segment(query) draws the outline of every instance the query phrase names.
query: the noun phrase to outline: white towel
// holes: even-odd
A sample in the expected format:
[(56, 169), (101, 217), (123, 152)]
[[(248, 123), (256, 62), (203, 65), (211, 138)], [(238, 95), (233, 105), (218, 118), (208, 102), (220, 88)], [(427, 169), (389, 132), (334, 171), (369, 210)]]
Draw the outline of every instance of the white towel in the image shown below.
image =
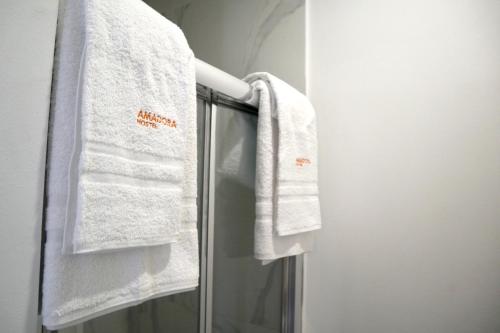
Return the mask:
[[(106, 20), (122, 21), (122, 29), (133, 35), (132, 25), (140, 27), (146, 31), (156, 27), (158, 34), (164, 34), (164, 48), (171, 48), (172, 39), (169, 35), (173, 28), (164, 18), (139, 0), (69, 0), (60, 3), (60, 8), (55, 63), (49, 145), (46, 220), (46, 238), (44, 262), (42, 312), (43, 324), (50, 329), (56, 329), (81, 322), (100, 315), (141, 302), (148, 299), (192, 289), (198, 285), (199, 268), (198, 261), (198, 234), (196, 224), (196, 148), (194, 67), (188, 70), (187, 76), (192, 77), (192, 86), (186, 87), (189, 91), (184, 93), (176, 91), (176, 81), (158, 67), (145, 74), (168, 81), (167, 93), (176, 96), (187, 95), (185, 124), (193, 124), (185, 130), (185, 148), (191, 155), (183, 161), (184, 176), (180, 201), (184, 202), (181, 221), (175, 242), (165, 245), (131, 248), (113, 252), (64, 255), (61, 250), (64, 232), (68, 191), (69, 167), (72, 156), (76, 112), (63, 112), (65, 108), (74, 109), (78, 88), (78, 75), (85, 42), (85, 16), (90, 8), (102, 11), (106, 16)], [(147, 161), (138, 161), (139, 166), (127, 164), (130, 159), (103, 152), (89, 163), (85, 151), (79, 164), (85, 163), (87, 168), (106, 168), (120, 172), (128, 172), (127, 177), (136, 175), (137, 170), (148, 171), (159, 177), (171, 177), (158, 164)], [(173, 66), (177, 66), (177, 60), (165, 58), (163, 66), (171, 61)], [(181, 70), (175, 67), (168, 69), (172, 75), (177, 75)], [(152, 45), (145, 43), (142, 47), (151, 49)], [(128, 170), (121, 171), (119, 162)], [(148, 198), (142, 198), (141, 204), (148, 202)]]
[[(186, 141), (192, 141), (196, 98), (195, 92), (194, 57), (180, 29), (137, 0), (118, 4), (113, 1), (85, 1), (81, 13), (84, 44), (80, 59), (78, 85), (74, 99), (65, 105), (56, 102), (55, 112), (69, 118), (75, 111), (73, 152), (70, 164), (69, 188), (63, 249), (64, 253), (81, 253), (114, 250), (123, 248), (164, 244), (175, 241), (180, 227), (183, 188), (182, 179), (189, 179), (190, 184), (196, 176), (188, 171), (184, 177), (184, 167), (192, 168), (193, 150), (186, 151)], [(195, 203), (190, 194), (188, 203), (191, 210)], [(137, 6), (138, 13), (131, 11)]]
[(257, 92), (253, 94), (253, 98), (259, 98), (259, 114), (257, 134), (256, 195), (255, 257), (262, 260), (272, 260), (282, 257), (300, 254), (312, 250), (313, 236), (312, 231), (321, 228), (321, 224), (317, 178), (317, 141), (315, 112), (308, 99), (302, 94), (284, 82), (267, 73), (254, 73), (245, 78)]
[(192, 290), (198, 285), (198, 260), (197, 231), (194, 229), (181, 231), (177, 242), (167, 245), (139, 248), (96, 254), (61, 255), (60, 250), (62, 235), (62, 230), (51, 230), (48, 234), (45, 250), (45, 260), (43, 282), (43, 305), (42, 309), (43, 325), (52, 330), (74, 325), (105, 314), (141, 303), (149, 299)]

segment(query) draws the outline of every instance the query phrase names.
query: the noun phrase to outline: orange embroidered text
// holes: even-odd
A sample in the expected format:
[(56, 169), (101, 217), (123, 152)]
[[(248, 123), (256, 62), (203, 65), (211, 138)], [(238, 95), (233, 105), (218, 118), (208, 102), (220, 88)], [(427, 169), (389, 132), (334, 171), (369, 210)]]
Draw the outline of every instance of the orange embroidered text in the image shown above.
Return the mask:
[(309, 159), (305, 158), (296, 158), (295, 165), (299, 167), (305, 167), (303, 166), (311, 164), (311, 161)]
[(177, 128), (176, 121), (172, 119), (164, 117), (155, 113), (143, 111), (141, 108), (137, 114), (136, 120), (139, 125), (152, 128), (158, 128), (159, 125), (161, 125), (172, 128)]

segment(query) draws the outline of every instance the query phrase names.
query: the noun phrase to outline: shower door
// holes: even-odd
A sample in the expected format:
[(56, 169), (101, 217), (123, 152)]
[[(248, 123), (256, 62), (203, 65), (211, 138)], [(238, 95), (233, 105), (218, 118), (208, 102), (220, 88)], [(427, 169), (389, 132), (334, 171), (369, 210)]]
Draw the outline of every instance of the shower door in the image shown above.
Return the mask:
[(281, 333), (283, 263), (279, 260), (264, 266), (253, 257), (254, 193), (257, 115), (254, 109), (238, 104), (224, 103), (224, 99), (218, 98), (212, 105), (212, 138), (211, 153), (212, 157), (210, 170), (212, 187), (215, 200), (211, 202), (209, 214), (209, 256), (213, 263), (212, 286), (213, 294), (211, 306), (211, 332), (218, 333), (228, 332)]
[(301, 294), (301, 258), (280, 259), (266, 265), (253, 258), (254, 188), (257, 112), (255, 108), (234, 101), (203, 86), (198, 86), (198, 225), (200, 245), (200, 286), (192, 291), (159, 298), (96, 318), (75, 326), (59, 330), (60, 333), (269, 333), (300, 332)]
[(206, 230), (205, 246), (206, 254), (202, 253), (202, 265), (206, 263), (205, 270), (202, 266), (202, 293), (207, 301), (201, 305), (203, 315), (200, 322), (200, 332), (213, 333), (271, 333), (300, 332), (301, 296), (301, 258), (290, 258), (277, 260), (266, 265), (254, 258), (253, 251), (254, 238), (255, 200), (254, 182), (255, 178), (256, 138), (258, 112), (256, 108), (238, 102), (224, 95), (199, 86), (199, 96), (204, 96), (209, 106), (205, 115), (205, 149), (204, 158), (207, 163), (204, 178), (204, 223)]

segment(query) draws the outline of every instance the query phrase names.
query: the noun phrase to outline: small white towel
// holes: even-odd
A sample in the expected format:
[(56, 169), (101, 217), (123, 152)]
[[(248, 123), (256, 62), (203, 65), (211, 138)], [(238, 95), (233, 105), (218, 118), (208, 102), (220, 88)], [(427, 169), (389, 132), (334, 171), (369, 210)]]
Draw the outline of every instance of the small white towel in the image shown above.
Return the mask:
[[(142, 93), (142, 88), (157, 80), (156, 93), (187, 113), (176, 125), (181, 128), (185, 126), (184, 152), (187, 158), (174, 164), (184, 175), (170, 172), (170, 166), (165, 167), (145, 151), (137, 154), (149, 158), (133, 160), (119, 153), (123, 151), (114, 147), (104, 151), (83, 150), (79, 160), (80, 168), (79, 180), (89, 174), (102, 178), (98, 185), (109, 185), (103, 171), (109, 172), (111, 181), (119, 180), (122, 186), (134, 187), (137, 180), (142, 185), (135, 188), (145, 194), (135, 203), (139, 206), (132, 214), (148, 209), (162, 209), (169, 206), (168, 200), (164, 201), (163, 187), (156, 185), (158, 178), (179, 181), (178, 214), (183, 217), (179, 223), (175, 242), (166, 245), (139, 247), (110, 252), (64, 255), (61, 250), (64, 234), (70, 174), (69, 166), (74, 155), (75, 125), (79, 120), (75, 111), (77, 92), (81, 89), (79, 77), (81, 60), (84, 55), (87, 15), (91, 12), (104, 27), (113, 22), (124, 35), (118, 36), (120, 46), (106, 38), (105, 42), (119, 47), (118, 53), (127, 52), (128, 43), (135, 43), (149, 52), (162, 46), (167, 49), (178, 46), (170, 33), (178, 34), (173, 25), (140, 0), (69, 0), (60, 2), (60, 7), (55, 60), (49, 145), (46, 220), (46, 238), (44, 263), (42, 311), (43, 324), (50, 329), (56, 329), (83, 321), (151, 298), (189, 290), (197, 286), (199, 273), (198, 236), (196, 221), (196, 107), (194, 75), (194, 66), (189, 59), (193, 54), (186, 51), (172, 52), (173, 58), (163, 58), (161, 66), (153, 68), (151, 63), (140, 60), (131, 68), (124, 59), (123, 66), (109, 62), (103, 70), (116, 71), (123, 70), (123, 79), (133, 79), (133, 68), (144, 76), (144, 81), (137, 82), (137, 92), (127, 90), (132, 96), (121, 96), (127, 101)], [(122, 110), (131, 117), (128, 130), (135, 136), (137, 111)], [(168, 143), (148, 148), (161, 156), (164, 151), (169, 151)], [(178, 86), (176, 76), (183, 74), (192, 84)], [(143, 43), (134, 37), (138, 28), (145, 32)], [(138, 235), (130, 230), (126, 232), (110, 229), (125, 237)], [(107, 190), (95, 195), (114, 196), (118, 189)], [(141, 182), (152, 182), (148, 175), (155, 176), (155, 189), (145, 185)], [(123, 148), (127, 151), (138, 148), (131, 141), (124, 141), (131, 145)], [(97, 29), (95, 33), (104, 34), (117, 32)], [(188, 68), (179, 68), (185, 55)], [(123, 100), (113, 100), (117, 106), (124, 106)], [(113, 133), (111, 137), (128, 134), (122, 126), (123, 134)], [(88, 59), (106, 61), (105, 56)], [(104, 85), (101, 93), (105, 96), (108, 85)], [(96, 108), (108, 112), (96, 101)], [(157, 129), (143, 127), (146, 132)], [(104, 116), (102, 122), (111, 121)], [(109, 112), (115, 112), (112, 104)], [(108, 202), (96, 203), (108, 206)], [(102, 207), (91, 207), (98, 210)]]
[(321, 228), (321, 224), (317, 178), (317, 140), (315, 111), (307, 98), (288, 84), (267, 73), (254, 73), (243, 79), (251, 84), (256, 91), (251, 98), (259, 98), (259, 114), (257, 134), (256, 193), (255, 257), (262, 260), (272, 260), (282, 257), (300, 254), (312, 250), (313, 236), (312, 231)]
[[(65, 104), (56, 102), (54, 111), (69, 120), (76, 113), (73, 123), (73, 152), (70, 164), (69, 187), (63, 248), (63, 253), (82, 253), (114, 250), (123, 248), (164, 244), (175, 241), (180, 228), (183, 200), (183, 177), (191, 183), (196, 174), (184, 171), (196, 162), (192, 149), (186, 150), (186, 143), (192, 142), (196, 99), (194, 69), (194, 56), (179, 28), (158, 14), (138, 17), (139, 13), (131, 13), (130, 8), (140, 6), (140, 1), (128, 1), (117, 7), (115, 1), (85, 1), (81, 10), (83, 47), (80, 57), (78, 83), (74, 97)], [(189, 193), (189, 209), (196, 205)], [(66, 64), (60, 63), (63, 71)]]

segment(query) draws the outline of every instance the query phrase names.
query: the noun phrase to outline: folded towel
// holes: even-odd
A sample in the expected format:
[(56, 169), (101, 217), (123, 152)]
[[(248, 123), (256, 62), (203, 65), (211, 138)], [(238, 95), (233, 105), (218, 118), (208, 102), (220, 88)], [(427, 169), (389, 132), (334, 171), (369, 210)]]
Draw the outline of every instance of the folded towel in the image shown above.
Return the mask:
[[(121, 154), (123, 150), (112, 147), (106, 151), (82, 150), (79, 161), (81, 170), (87, 170), (78, 176), (91, 186), (96, 177), (102, 177), (96, 186), (115, 186), (114, 181), (124, 187), (135, 188), (145, 194), (135, 204), (153, 209), (162, 209), (170, 203), (166, 201), (162, 202), (164, 187), (155, 185), (158, 180), (179, 181), (180, 195), (178, 199), (182, 218), (178, 226), (176, 241), (165, 245), (131, 248), (113, 252), (64, 255), (61, 250), (65, 231), (65, 222), (70, 179), (70, 166), (74, 150), (74, 124), (79, 121), (77, 113), (65, 110), (75, 110), (77, 93), (81, 87), (79, 78), (81, 60), (85, 55), (85, 25), (89, 14), (104, 15), (107, 21), (120, 21), (122, 30), (135, 35), (135, 25), (151, 33), (144, 37), (143, 48), (150, 50), (159, 46), (150, 43), (156, 34), (163, 35), (163, 47), (168, 49), (178, 46), (170, 35), (174, 26), (140, 0), (61, 0), (56, 48), (49, 144), (46, 219), (46, 237), (44, 261), (42, 311), (43, 324), (50, 329), (56, 329), (81, 322), (117, 309), (133, 305), (151, 298), (189, 290), (197, 286), (199, 273), (198, 256), (198, 235), (196, 223), (196, 143), (194, 66), (192, 55), (180, 52), (172, 59), (164, 58), (161, 66), (152, 69), (147, 74), (168, 85), (158, 84), (156, 88), (166, 88), (161, 97), (181, 105), (180, 96), (185, 96), (185, 118), (179, 118), (178, 128), (184, 127), (186, 159), (175, 164), (184, 173), (184, 177), (171, 173), (170, 166), (165, 167), (149, 156), (149, 152), (133, 153), (149, 158), (135, 160)], [(193, 84), (177, 86), (178, 82), (175, 77), (183, 72)], [(112, 196), (118, 190), (114, 187), (111, 191), (101, 190), (102, 195)], [(143, 182), (152, 182), (148, 174), (154, 175), (155, 187), (145, 186)], [(182, 64), (179, 58), (186, 56), (185, 62), (186, 69), (176, 68)], [(162, 145), (154, 147), (161, 153), (169, 148)], [(156, 203), (146, 196), (146, 190), (155, 197)], [(137, 147), (130, 142), (130, 146), (124, 148), (127, 152)], [(121, 41), (124, 49), (128, 40), (123, 35)], [(106, 70), (119, 70), (117, 66), (112, 65)], [(125, 78), (130, 69), (123, 67)], [(148, 84), (144, 82), (137, 86), (138, 92), (142, 86)], [(117, 106), (123, 105), (120, 100), (115, 100)], [(139, 214), (140, 210), (133, 212), (129, 210), (130, 214)], [(169, 61), (173, 67), (164, 67)], [(93, 179), (86, 179), (86, 175), (92, 175)], [(130, 189), (126, 188), (123, 192), (130, 193)], [(136, 184), (137, 179), (141, 181), (140, 186)], [(130, 129), (136, 126), (132, 121)]]
[(78, 84), (74, 101), (55, 109), (64, 117), (77, 117), (73, 119), (73, 151), (70, 165), (69, 188), (63, 249), (64, 253), (81, 253), (114, 250), (123, 248), (164, 244), (175, 241), (179, 231), (183, 202), (191, 211), (195, 205), (191, 191), (183, 201), (183, 178), (192, 183), (197, 174), (184, 171), (194, 166), (196, 151), (186, 149), (186, 143), (193, 141), (195, 102), (194, 57), (181, 30), (158, 14), (139, 17), (129, 9), (142, 6), (141, 1), (128, 1), (117, 7), (114, 1), (87, 1), (83, 6), (81, 14), (84, 43), (80, 58)]
[(192, 290), (198, 285), (198, 262), (197, 229), (180, 231), (177, 242), (166, 245), (136, 248), (118, 251), (95, 254), (61, 255), (60, 250), (62, 235), (62, 230), (52, 230), (48, 236), (45, 248), (45, 258), (43, 292), (43, 305), (42, 309), (43, 325), (49, 329), (54, 330), (77, 324), (114, 311), (135, 305), (150, 299)]
[(270, 260), (282, 257), (300, 254), (311, 250), (314, 236), (310, 231), (321, 228), (320, 210), (318, 196), (317, 173), (317, 146), (315, 113), (313, 107), (305, 96), (284, 82), (267, 73), (255, 73), (244, 78), (256, 91), (251, 98), (259, 98), (259, 116), (257, 133), (256, 194), (255, 256), (259, 259)]

